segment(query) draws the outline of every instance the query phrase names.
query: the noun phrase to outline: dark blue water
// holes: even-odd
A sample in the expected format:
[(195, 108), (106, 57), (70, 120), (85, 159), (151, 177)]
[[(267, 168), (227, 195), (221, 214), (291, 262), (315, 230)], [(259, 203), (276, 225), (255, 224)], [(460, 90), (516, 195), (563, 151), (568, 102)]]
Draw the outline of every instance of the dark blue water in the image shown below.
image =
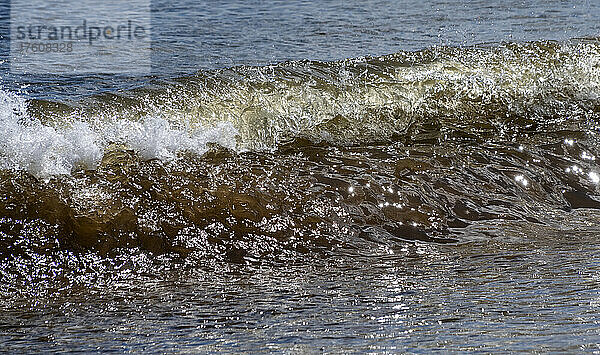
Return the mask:
[[(596, 20), (600, 14), (600, 5), (592, 1), (500, 1), (327, 1), (320, 3), (309, 1), (151, 1), (152, 75), (127, 77), (100, 75), (69, 76), (13, 75), (6, 67), (3, 76), (4, 87), (22, 90), (32, 97), (65, 99), (102, 92), (139, 87), (157, 79), (189, 75), (198, 71), (232, 67), (243, 65), (258, 66), (302, 59), (331, 61), (368, 56), (377, 56), (403, 51), (412, 51), (439, 46), (467, 46), (499, 43), (504, 41), (517, 42), (543, 40), (565, 40), (578, 37), (595, 36), (600, 32), (600, 24)], [(92, 10), (88, 17), (93, 19), (94, 14)]]
[(476, 44), (506, 41), (564, 40), (576, 37), (597, 35), (600, 27), (596, 19), (600, 13), (600, 4), (590, 1), (502, 1), (337, 1), (253, 1), (249, 2), (231, 1), (153, 1), (155, 68), (157, 74), (168, 73), (172, 70), (189, 71), (245, 65), (262, 65), (286, 61), (307, 59), (328, 61), (365, 56), (376, 56), (403, 51), (413, 51), (435, 46), (468, 46)]

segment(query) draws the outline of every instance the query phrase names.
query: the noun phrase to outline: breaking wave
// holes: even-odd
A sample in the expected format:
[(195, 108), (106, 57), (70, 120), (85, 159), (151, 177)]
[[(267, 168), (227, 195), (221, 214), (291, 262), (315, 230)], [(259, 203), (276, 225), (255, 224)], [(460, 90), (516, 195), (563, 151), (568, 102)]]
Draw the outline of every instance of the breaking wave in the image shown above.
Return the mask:
[(86, 255), (95, 255), (110, 263), (125, 255), (168, 255), (195, 263), (213, 259), (235, 262), (275, 262), (308, 255), (339, 254), (402, 253), (415, 243), (457, 243), (496, 238), (518, 239), (582, 230), (592, 233), (600, 229), (600, 170), (597, 161), (599, 143), (600, 43), (594, 38), (563, 42), (508, 43), (490, 47), (442, 48), (333, 62), (296, 61), (265, 67), (237, 67), (155, 82), (139, 89), (102, 94), (72, 102), (27, 100), (18, 94), (0, 91), (0, 232), (3, 278), (26, 285), (34, 267), (37, 273), (56, 272), (56, 264), (75, 273), (86, 269)]

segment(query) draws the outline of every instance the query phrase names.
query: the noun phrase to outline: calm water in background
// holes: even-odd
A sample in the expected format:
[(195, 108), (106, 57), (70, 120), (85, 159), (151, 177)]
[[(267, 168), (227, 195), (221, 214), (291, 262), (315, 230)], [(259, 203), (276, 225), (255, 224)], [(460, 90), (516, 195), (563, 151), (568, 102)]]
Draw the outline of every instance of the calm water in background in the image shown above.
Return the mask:
[(600, 261), (597, 237), (600, 232), (599, 144), (600, 81), (599, 4), (589, 1), (465, 1), (187, 2), (153, 1), (153, 74), (145, 78), (38, 76), (2, 73), (0, 172), (0, 351), (27, 351), (338, 352), (525, 351), (600, 352)]
[[(293, 60), (321, 60), (328, 61), (367, 56), (376, 56), (403, 51), (413, 51), (441, 45), (462, 46), (508, 41), (565, 40), (577, 37), (597, 35), (600, 28), (597, 18), (600, 13), (600, 5), (592, 1), (505, 1), (501, 3), (488, 1), (327, 1), (320, 3), (309, 1), (163, 1), (157, 0), (151, 2), (152, 16), (152, 52), (153, 74), (159, 78), (188, 75), (199, 71), (246, 65), (263, 65)], [(22, 88), (24, 82), (33, 86), (24, 86), (31, 96), (46, 98), (71, 98), (75, 95), (88, 95), (99, 91), (143, 85), (144, 79), (121, 80), (94, 75), (75, 78), (27, 76), (14, 78), (9, 74), (4, 77), (5, 87)]]

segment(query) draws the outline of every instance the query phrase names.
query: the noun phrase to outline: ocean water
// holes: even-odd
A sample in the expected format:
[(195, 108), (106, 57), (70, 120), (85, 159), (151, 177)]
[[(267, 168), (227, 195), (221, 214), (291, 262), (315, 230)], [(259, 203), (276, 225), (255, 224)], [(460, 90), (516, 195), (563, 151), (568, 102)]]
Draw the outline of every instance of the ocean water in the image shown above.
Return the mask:
[[(13, 352), (325, 352), (600, 352), (600, 166), (598, 162), (600, 135), (600, 4), (589, 1), (344, 1), (226, 1), (210, 2), (152, 1), (151, 71), (145, 75), (28, 73), (10, 70), (8, 58), (0, 65), (0, 168), (0, 351)], [(6, 52), (8, 38), (2, 38), (0, 47)]]

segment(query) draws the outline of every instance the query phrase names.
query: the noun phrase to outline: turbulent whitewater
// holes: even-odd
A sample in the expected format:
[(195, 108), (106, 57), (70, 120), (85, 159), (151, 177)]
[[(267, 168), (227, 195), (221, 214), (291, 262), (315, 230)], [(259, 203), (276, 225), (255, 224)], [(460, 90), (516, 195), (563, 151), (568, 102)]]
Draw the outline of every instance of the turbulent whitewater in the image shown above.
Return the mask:
[(2, 290), (3, 295), (29, 293), (32, 278), (49, 289), (91, 275), (80, 270), (109, 274), (107, 270), (125, 264), (153, 269), (156, 260), (175, 260), (194, 266), (216, 260), (238, 263), (276, 263), (328, 255), (407, 254), (413, 241), (438, 244), (483, 240), (529, 238), (533, 235), (579, 231), (597, 232), (600, 203), (598, 153), (600, 74), (600, 42), (593, 38), (558, 42), (505, 43), (500, 45), (459, 48), (447, 47), (331, 62), (295, 61), (260, 67), (241, 66), (170, 79), (155, 80), (142, 87), (69, 100), (54, 101), (26, 99), (15, 91), (0, 91), (0, 254), (3, 259), (1, 279), (11, 287)]

